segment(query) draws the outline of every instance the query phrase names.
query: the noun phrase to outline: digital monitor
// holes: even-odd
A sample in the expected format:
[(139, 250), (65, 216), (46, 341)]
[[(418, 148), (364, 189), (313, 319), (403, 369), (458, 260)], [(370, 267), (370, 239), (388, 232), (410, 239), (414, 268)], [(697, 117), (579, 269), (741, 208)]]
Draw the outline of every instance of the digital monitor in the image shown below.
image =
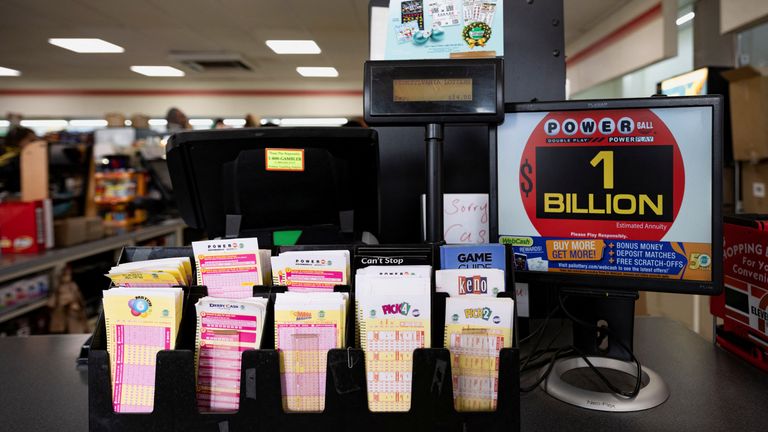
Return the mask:
[[(705, 67), (667, 78), (657, 83), (657, 93), (669, 96), (695, 96), (712, 94), (728, 96), (728, 82), (721, 74), (731, 68), (722, 67)], [(728, 113), (724, 112), (726, 118)]]
[(704, 95), (708, 94), (709, 68), (701, 68), (696, 70), (661, 81), (658, 85), (659, 93), (669, 96), (691, 96)]
[(496, 231), (500, 242), (513, 245), (516, 279), (522, 282), (554, 283), (560, 286), (580, 286), (690, 293), (715, 294), (721, 291), (722, 232), (721, 228), (722, 98), (717, 96), (507, 104), (505, 122), (498, 128), (496, 184), (498, 191)]

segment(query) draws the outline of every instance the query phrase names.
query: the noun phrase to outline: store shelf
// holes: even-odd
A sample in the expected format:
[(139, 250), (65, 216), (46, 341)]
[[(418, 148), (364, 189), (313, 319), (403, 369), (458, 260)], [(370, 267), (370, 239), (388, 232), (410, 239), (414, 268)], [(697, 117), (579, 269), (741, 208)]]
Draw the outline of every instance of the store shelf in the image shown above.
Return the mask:
[(137, 228), (123, 234), (107, 237), (96, 241), (84, 243), (70, 247), (50, 250), (40, 254), (5, 254), (0, 259), (0, 283), (33, 273), (50, 269), (69, 262), (120, 248), (153, 238), (171, 234), (177, 234), (177, 242), (181, 242), (181, 236), (185, 223), (180, 219), (170, 219), (155, 225)]
[(128, 204), (132, 202), (138, 197), (134, 196), (127, 196), (129, 197), (107, 198), (95, 198), (94, 200), (97, 204), (104, 205)]
[(123, 171), (121, 172), (98, 172), (94, 174), (95, 179), (104, 180), (129, 180), (135, 175), (141, 172), (129, 171)]
[(32, 302), (28, 304), (22, 306), (16, 307), (7, 312), (0, 313), (0, 323), (7, 321), (25, 314), (41, 308), (46, 306), (48, 301), (47, 297)]

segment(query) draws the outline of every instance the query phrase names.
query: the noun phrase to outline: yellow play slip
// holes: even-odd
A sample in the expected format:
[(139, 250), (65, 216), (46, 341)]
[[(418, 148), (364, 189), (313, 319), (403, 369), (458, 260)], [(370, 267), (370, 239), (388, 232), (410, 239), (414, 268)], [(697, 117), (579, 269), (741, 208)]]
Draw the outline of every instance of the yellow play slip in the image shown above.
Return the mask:
[(445, 347), (450, 350), (454, 397), (454, 405), (457, 411), (494, 411), (497, 407), (499, 364), (499, 353), (502, 348), (511, 347), (512, 339), (512, 326), (514, 310), (514, 301), (509, 298), (481, 297), (451, 297), (446, 300), (445, 333)]
[(103, 304), (113, 392), (113, 408), (115, 412), (124, 413), (152, 412), (154, 404), (154, 396), (156, 356), (158, 351), (174, 349), (182, 313), (183, 293), (181, 288), (148, 287), (146, 288), (115, 288), (104, 291)]

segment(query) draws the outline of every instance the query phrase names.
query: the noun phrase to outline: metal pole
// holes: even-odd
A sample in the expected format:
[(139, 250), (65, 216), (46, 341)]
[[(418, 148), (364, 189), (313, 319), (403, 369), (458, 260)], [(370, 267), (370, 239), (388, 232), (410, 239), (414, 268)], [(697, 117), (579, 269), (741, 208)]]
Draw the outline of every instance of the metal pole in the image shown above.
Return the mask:
[(426, 238), (427, 242), (435, 243), (443, 241), (444, 237), (443, 228), (443, 124), (430, 123), (426, 125), (425, 132), (425, 139), (427, 147), (426, 170), (426, 182), (427, 186), (426, 195)]

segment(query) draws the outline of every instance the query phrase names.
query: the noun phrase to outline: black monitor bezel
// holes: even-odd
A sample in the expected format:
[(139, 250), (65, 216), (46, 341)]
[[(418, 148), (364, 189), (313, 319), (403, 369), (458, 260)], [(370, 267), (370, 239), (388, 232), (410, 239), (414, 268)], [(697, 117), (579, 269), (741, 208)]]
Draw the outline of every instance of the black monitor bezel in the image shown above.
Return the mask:
[[(713, 264), (711, 281), (690, 281), (667, 279), (613, 276), (590, 275), (571, 273), (549, 273), (525, 271), (515, 271), (515, 282), (550, 284), (566, 286), (691, 294), (716, 295), (722, 292), (723, 269), (722, 264), (723, 235), (722, 230), (722, 207), (723, 121), (723, 97), (719, 95), (672, 97), (660, 97), (625, 99), (588, 100), (517, 103), (505, 103), (505, 114), (527, 112), (574, 111), (605, 109), (712, 107), (712, 165), (711, 170), (713, 182), (712, 193), (712, 256)], [(499, 240), (498, 173), (498, 165), (492, 162), (491, 177), (491, 201), (490, 224), (491, 238)], [(498, 153), (498, 130), (491, 142), (491, 155), (495, 163)]]

